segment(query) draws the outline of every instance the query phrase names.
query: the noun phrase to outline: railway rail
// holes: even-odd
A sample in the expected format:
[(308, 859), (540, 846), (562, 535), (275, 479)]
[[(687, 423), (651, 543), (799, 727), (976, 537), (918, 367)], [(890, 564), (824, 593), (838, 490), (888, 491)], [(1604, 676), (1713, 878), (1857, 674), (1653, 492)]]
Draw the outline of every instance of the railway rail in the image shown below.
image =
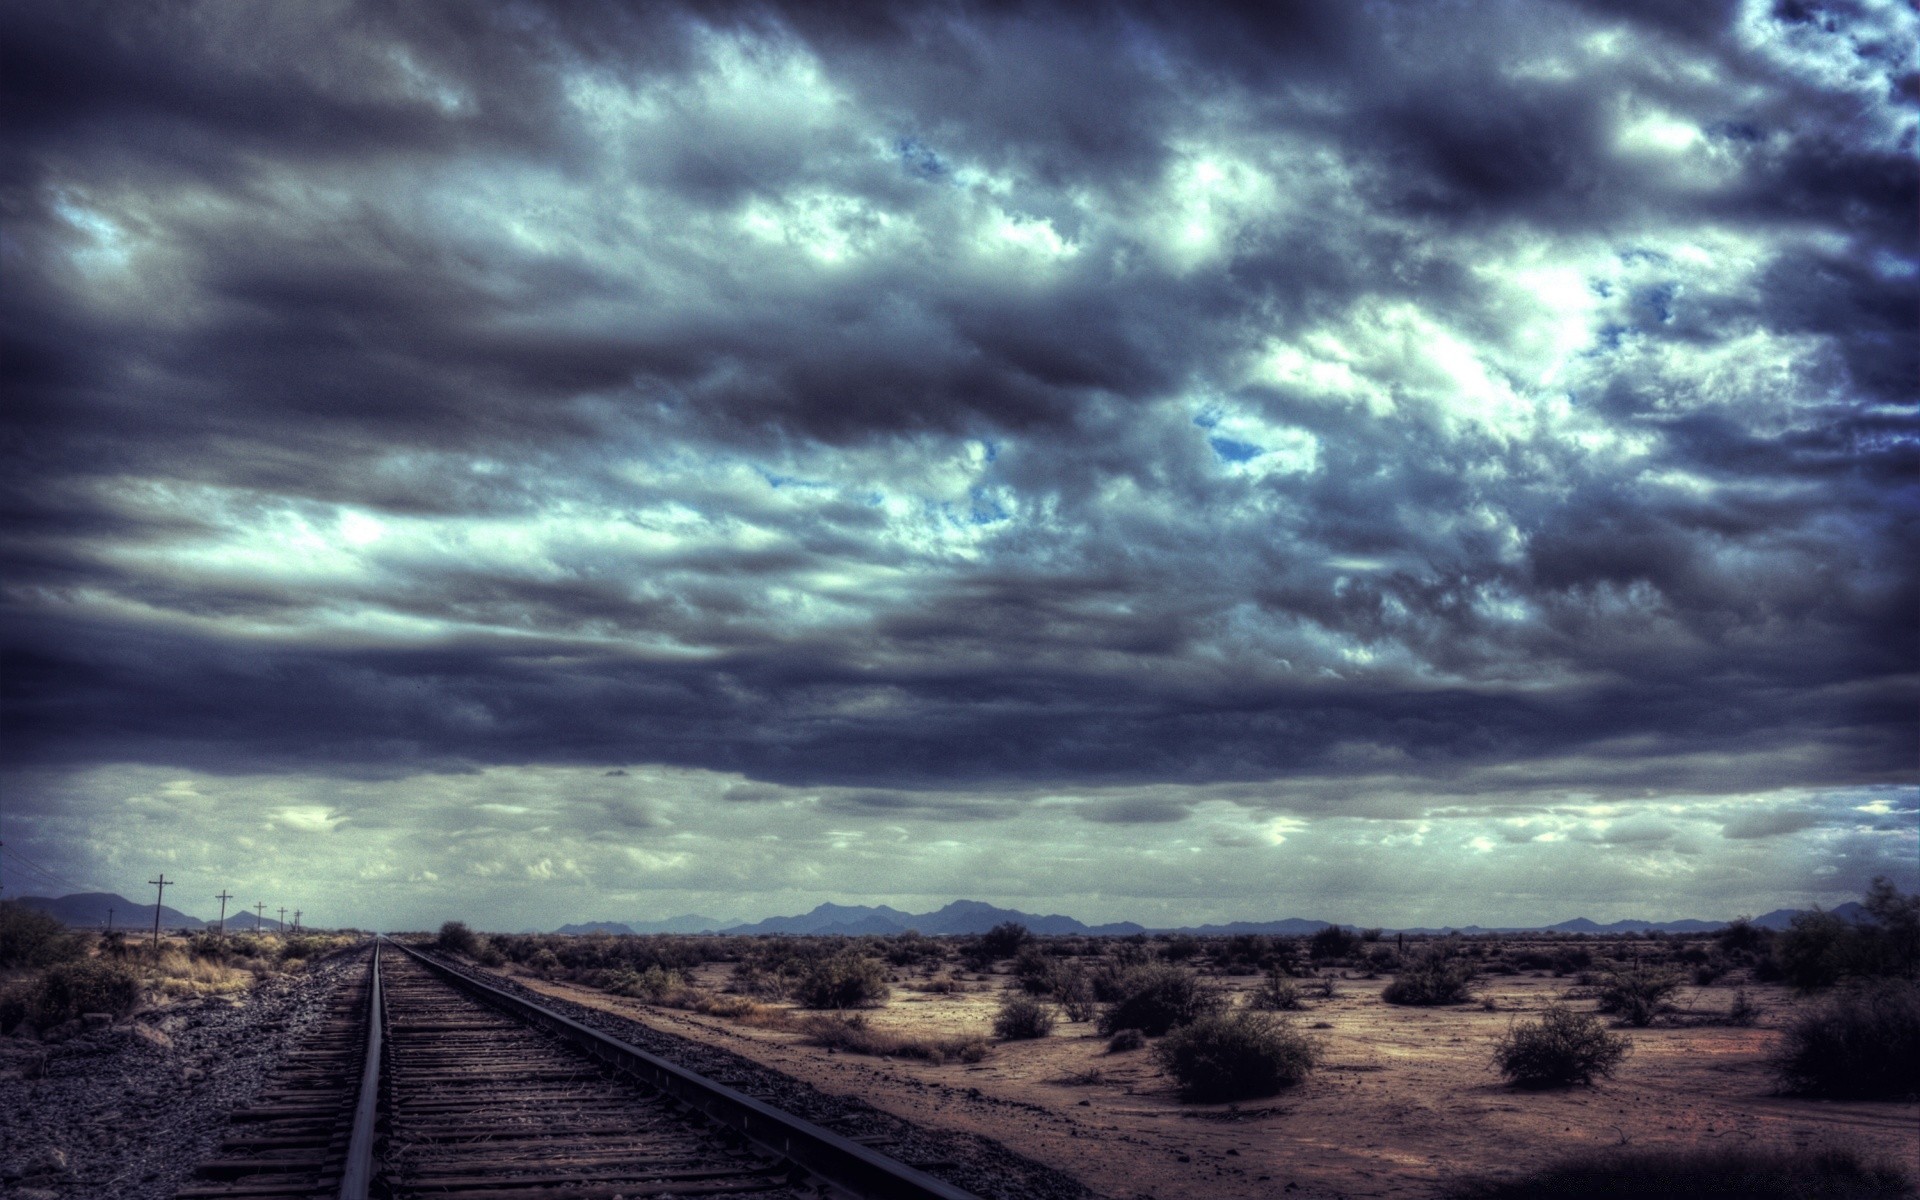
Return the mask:
[(921, 1200), (977, 1200), (972, 1194), (519, 996), (460, 974), (407, 947), (383, 939), (376, 941), (360, 976), (341, 988), (314, 1037), (290, 1053), (252, 1105), (233, 1114), (230, 1135), (177, 1200), (289, 1200), (293, 1198), (493, 1200), (639, 1200), (643, 1197), (737, 1196)]

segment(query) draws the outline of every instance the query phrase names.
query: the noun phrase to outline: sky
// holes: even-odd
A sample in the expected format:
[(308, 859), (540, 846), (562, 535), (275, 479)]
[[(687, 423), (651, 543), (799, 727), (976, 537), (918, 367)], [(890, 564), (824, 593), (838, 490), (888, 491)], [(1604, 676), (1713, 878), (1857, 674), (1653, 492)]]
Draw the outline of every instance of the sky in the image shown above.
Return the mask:
[(1147, 925), (1291, 916), (1392, 925), (1711, 917), (1855, 898), (1876, 874), (1918, 889), (1920, 178), (1914, 155), (1920, 20), (1902, 3), (955, 4), (111, 4), (44, 1), (0, 8), (0, 329), (6, 361), (0, 494), (1, 816), (6, 894), (147, 890), (164, 870), (171, 904), (211, 915), (215, 892), (304, 909), (308, 923), (418, 929), (454, 917), (509, 930), (692, 913), (746, 920), (834, 901), (927, 910), (958, 897)]

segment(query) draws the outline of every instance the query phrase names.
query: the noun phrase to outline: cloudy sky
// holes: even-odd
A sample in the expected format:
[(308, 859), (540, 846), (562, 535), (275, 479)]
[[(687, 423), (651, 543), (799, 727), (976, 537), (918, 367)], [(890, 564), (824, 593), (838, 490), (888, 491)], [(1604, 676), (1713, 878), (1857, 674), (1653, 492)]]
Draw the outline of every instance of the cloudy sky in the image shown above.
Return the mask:
[(46, 4), (0, 14), (0, 331), (4, 336), (4, 828), (8, 893), (144, 889), (164, 869), (190, 912), (223, 888), (328, 921), (407, 928), (459, 916), (504, 929), (691, 912), (746, 919), (832, 900), (930, 908), (961, 895), (1089, 918), (1160, 922), (1295, 915), (1382, 924), (1710, 916), (1850, 898), (1878, 872), (1920, 887), (1915, 685), (1920, 598), (1914, 15), (1901, 3), (845, 5), (307, 4)]

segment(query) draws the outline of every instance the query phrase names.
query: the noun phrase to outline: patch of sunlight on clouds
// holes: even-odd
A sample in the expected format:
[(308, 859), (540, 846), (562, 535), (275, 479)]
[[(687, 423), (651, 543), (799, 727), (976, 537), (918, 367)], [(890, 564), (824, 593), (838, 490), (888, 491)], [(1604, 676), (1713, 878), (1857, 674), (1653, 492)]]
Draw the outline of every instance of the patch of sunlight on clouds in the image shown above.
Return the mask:
[(1271, 174), (1257, 164), (1208, 146), (1187, 146), (1162, 183), (1159, 208), (1146, 230), (1165, 260), (1175, 271), (1190, 272), (1230, 256), (1239, 233), (1250, 224), (1273, 222), (1290, 207)]
[(330, 832), (345, 819), (343, 815), (337, 814), (330, 808), (316, 805), (292, 805), (276, 808), (270, 812), (270, 824), (305, 833)]

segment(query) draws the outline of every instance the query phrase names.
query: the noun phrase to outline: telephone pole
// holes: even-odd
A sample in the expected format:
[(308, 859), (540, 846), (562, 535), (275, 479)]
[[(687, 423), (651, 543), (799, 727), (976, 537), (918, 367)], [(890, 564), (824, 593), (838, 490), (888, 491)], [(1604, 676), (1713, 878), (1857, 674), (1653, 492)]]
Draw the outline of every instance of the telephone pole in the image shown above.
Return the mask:
[(296, 909), (294, 913), (293, 931), (297, 934), (300, 928), (301, 910)]
[(113, 921), (115, 910), (112, 906), (109, 906), (106, 927), (106, 933), (111, 934), (113, 930)]
[(152, 945), (157, 952), (160, 925), (162, 901), (164, 894), (164, 887), (173, 882), (166, 879), (163, 871), (158, 878), (148, 882), (158, 888), (155, 906)]
[(219, 936), (224, 937), (224, 914), (227, 903), (232, 896), (224, 889), (216, 898), (220, 903), (220, 916), (218, 924)]
[(260, 934), (263, 929), (263, 914), (265, 906), (263, 902), (256, 902), (256, 926), (255, 931), (256, 935)]
[(285, 906), (281, 906), (278, 910), (279, 918), (279, 927), (277, 932), (284, 936), (287, 930), (286, 919), (286, 914), (287, 910)]

